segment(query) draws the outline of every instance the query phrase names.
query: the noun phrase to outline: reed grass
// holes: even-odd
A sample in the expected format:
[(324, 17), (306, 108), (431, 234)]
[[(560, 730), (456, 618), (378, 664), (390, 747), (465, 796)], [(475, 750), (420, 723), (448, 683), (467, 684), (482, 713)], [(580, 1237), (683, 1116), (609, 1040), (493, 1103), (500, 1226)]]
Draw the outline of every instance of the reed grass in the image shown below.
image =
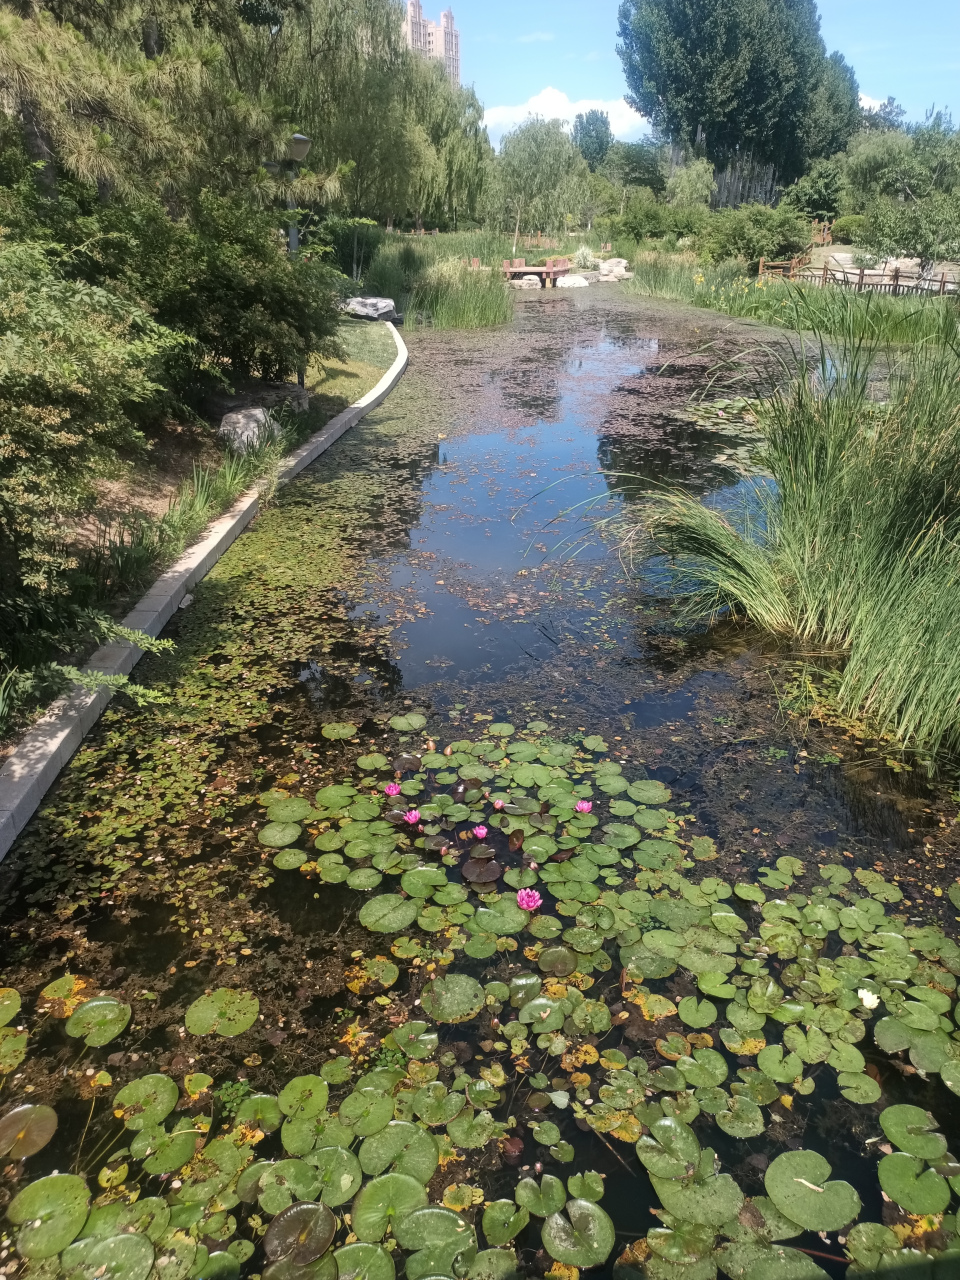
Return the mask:
[(842, 714), (864, 716), (877, 730), (928, 756), (960, 754), (960, 356), (954, 347), (929, 345), (914, 348), (891, 377), (889, 399), (881, 405), (870, 398), (870, 371), (878, 352), (877, 343), (852, 342), (828, 353), (822, 344), (815, 362), (798, 353), (789, 379), (767, 398), (762, 415), (765, 440), (761, 459), (776, 485), (759, 486), (740, 509), (723, 512), (678, 492), (651, 498), (642, 525), (629, 534), (666, 561), (690, 614), (715, 620), (723, 614), (744, 617), (768, 633), (843, 662), (834, 697)]
[(851, 342), (868, 340), (896, 345), (924, 342), (954, 342), (960, 337), (960, 308), (954, 298), (896, 296), (867, 292), (858, 294), (848, 289), (768, 278), (747, 277), (738, 262), (703, 265), (693, 253), (641, 252), (635, 259), (633, 280), (624, 287), (642, 295), (670, 299), (788, 329), (814, 331)]
[[(504, 282), (500, 269), (504, 256), (509, 256), (510, 243), (493, 233), (472, 232), (420, 238), (394, 237), (382, 245), (364, 279), (365, 291), (394, 299), (397, 306), (411, 321), (426, 323), (437, 329), (474, 329), (505, 324), (513, 317), (514, 295)], [(463, 262), (480, 258), (481, 269), (473, 270)]]

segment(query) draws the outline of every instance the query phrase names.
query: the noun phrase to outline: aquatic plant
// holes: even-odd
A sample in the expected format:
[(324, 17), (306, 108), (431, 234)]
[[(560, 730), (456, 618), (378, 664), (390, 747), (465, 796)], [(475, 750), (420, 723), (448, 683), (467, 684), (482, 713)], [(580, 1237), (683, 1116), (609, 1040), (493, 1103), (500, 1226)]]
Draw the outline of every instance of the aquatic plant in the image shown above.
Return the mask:
[[(613, 1268), (620, 1279), (692, 1280), (699, 1275), (825, 1277), (808, 1247), (862, 1270), (928, 1255), (947, 1263), (960, 1254), (951, 1202), (960, 1189), (960, 1170), (930, 1110), (896, 1099), (900, 1068), (940, 1088), (939, 1103), (960, 1092), (960, 946), (936, 924), (907, 917), (902, 889), (871, 868), (780, 856), (748, 882), (713, 875), (719, 852), (657, 779), (630, 776), (597, 736), (589, 748), (553, 739), (541, 721), (522, 729), (491, 723), (482, 739), (365, 755), (342, 781), (305, 796), (279, 786), (259, 796), (267, 822), (294, 827), (293, 839), (268, 855), (294, 895), (341, 882), (344, 860), (394, 887), (366, 897), (358, 920), (376, 935), (393, 934), (388, 957), (359, 953), (346, 979), (351, 991), (392, 991), (384, 1006), (375, 999), (340, 1038), (345, 1050), (272, 1091), (194, 1071), (179, 1084), (167, 1071), (147, 1071), (114, 1091), (106, 1070), (90, 1086), (92, 1099), (113, 1094), (98, 1153), (74, 1153), (74, 1172), (23, 1179), (6, 1212), (19, 1254), (37, 1275), (237, 1277), (250, 1265), (268, 1279), (362, 1277), (392, 1280), (401, 1257), (408, 1277), (501, 1280), (519, 1275), (516, 1249), (540, 1245), (561, 1269), (601, 1266), (614, 1249), (618, 1229), (602, 1205), (604, 1177), (576, 1161), (575, 1124), (637, 1156), (662, 1207), (644, 1239), (628, 1244)], [(776, 1133), (837, 1092), (860, 1142), (863, 1186), (877, 1178), (892, 1205), (884, 1223), (860, 1221), (861, 1195), (817, 1149), (781, 1147)], [(185, 1013), (184, 1042), (196, 1056), (207, 1038), (242, 1037), (246, 1063), (265, 1042), (254, 993), (224, 986), (197, 997)], [(0, 1152), (28, 1161), (55, 1137), (56, 1113), (23, 1103), (0, 1117)], [(461, 1159), (517, 1162), (531, 1142), (538, 1158), (508, 1196), (489, 1201), (446, 1168)], [(46, 984), (37, 1002), (38, 1020), (69, 1022), (111, 996), (69, 972)], [(707, 1143), (718, 1136), (766, 1141), (763, 1194), (748, 1194)], [(17, 991), (0, 991), (0, 1017), (26, 1040), (36, 1031)], [(413, 829), (382, 788), (390, 775), (418, 804), (421, 822)], [(498, 866), (476, 893), (462, 875), (471, 860)], [(489, 855), (456, 851), (479, 824), (488, 827)], [(491, 1041), (478, 1064), (469, 1041), (484, 1035)], [(521, 894), (536, 884), (537, 907), (524, 910)], [(948, 896), (960, 908), (960, 883)]]
[(833, 695), (841, 713), (865, 715), (876, 728), (929, 755), (960, 748), (960, 674), (953, 607), (960, 578), (960, 527), (955, 499), (960, 484), (960, 361), (952, 349), (918, 349), (892, 374), (887, 402), (874, 401), (871, 371), (876, 349), (854, 343), (812, 359), (798, 355), (789, 380), (764, 401), (759, 462), (774, 478), (776, 486), (758, 485), (740, 509), (722, 511), (675, 492), (651, 497), (645, 512), (646, 547), (668, 557), (676, 587), (686, 595), (690, 612), (711, 617), (733, 612), (778, 637), (797, 640), (844, 661)]

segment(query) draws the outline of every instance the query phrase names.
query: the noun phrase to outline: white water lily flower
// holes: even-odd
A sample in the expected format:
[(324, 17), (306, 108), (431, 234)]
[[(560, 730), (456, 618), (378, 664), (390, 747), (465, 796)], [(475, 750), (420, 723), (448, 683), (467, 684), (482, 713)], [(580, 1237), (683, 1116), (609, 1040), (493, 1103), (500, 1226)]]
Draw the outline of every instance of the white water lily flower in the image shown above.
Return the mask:
[(875, 1009), (879, 1004), (880, 996), (867, 989), (858, 989), (857, 993), (858, 997), (866, 1009)]

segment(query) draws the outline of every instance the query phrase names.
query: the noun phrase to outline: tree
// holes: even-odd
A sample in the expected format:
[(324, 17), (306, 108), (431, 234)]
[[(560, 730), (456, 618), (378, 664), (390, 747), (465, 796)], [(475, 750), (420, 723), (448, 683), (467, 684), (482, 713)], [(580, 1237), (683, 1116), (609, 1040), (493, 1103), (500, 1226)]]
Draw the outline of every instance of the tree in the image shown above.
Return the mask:
[(797, 177), (820, 145), (816, 123), (832, 104), (843, 104), (842, 119), (847, 122), (852, 80), (845, 63), (827, 60), (814, 0), (622, 0), (619, 15), (619, 52), (630, 92), (626, 99), (665, 135), (680, 145), (701, 147), (711, 160), (726, 161), (732, 154), (748, 152), (763, 162), (775, 164), (784, 178)]
[(583, 114), (576, 114), (572, 134), (573, 142), (586, 161), (591, 173), (595, 172), (603, 162), (614, 140), (607, 113), (597, 109), (592, 109)]
[(700, 157), (674, 170), (666, 184), (666, 196), (669, 204), (681, 207), (706, 206), (716, 189), (712, 163)]
[(862, 109), (861, 128), (865, 130), (878, 131), (898, 130), (903, 128), (906, 115), (905, 110), (890, 96), (876, 107), (867, 107)]
[(843, 170), (839, 162), (831, 160), (817, 160), (809, 172), (784, 191), (781, 203), (802, 213), (809, 219), (827, 219), (835, 217), (840, 211), (846, 192)]
[(497, 162), (505, 207), (513, 225), (513, 250), (515, 254), (521, 228), (538, 229), (558, 229), (563, 226), (566, 217), (582, 206), (586, 195), (589, 172), (585, 161), (564, 130), (561, 121), (533, 117), (504, 136)]
[(881, 198), (869, 210), (866, 225), (859, 238), (862, 247), (879, 258), (903, 257), (919, 259), (921, 275), (929, 275), (935, 262), (960, 258), (960, 196), (936, 192), (921, 199), (903, 201)]
[(666, 186), (660, 164), (659, 147), (644, 143), (627, 143), (616, 141), (610, 147), (599, 171), (608, 180), (619, 196), (619, 213), (622, 217), (630, 192), (640, 188), (645, 188), (657, 194), (662, 193)]

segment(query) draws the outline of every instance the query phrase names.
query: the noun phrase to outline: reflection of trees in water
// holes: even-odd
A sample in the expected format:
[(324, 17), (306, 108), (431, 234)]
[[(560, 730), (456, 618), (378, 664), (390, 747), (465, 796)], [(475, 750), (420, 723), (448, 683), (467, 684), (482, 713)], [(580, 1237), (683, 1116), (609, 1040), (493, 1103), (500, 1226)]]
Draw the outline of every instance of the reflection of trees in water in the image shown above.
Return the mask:
[(611, 491), (619, 494), (628, 502), (638, 502), (653, 489), (680, 485), (699, 495), (730, 483), (731, 471), (722, 465), (712, 464), (712, 460), (724, 447), (722, 439), (713, 433), (671, 416), (658, 414), (646, 417), (641, 430), (604, 430), (598, 435), (597, 448), (598, 466), (607, 473), (606, 481)]

